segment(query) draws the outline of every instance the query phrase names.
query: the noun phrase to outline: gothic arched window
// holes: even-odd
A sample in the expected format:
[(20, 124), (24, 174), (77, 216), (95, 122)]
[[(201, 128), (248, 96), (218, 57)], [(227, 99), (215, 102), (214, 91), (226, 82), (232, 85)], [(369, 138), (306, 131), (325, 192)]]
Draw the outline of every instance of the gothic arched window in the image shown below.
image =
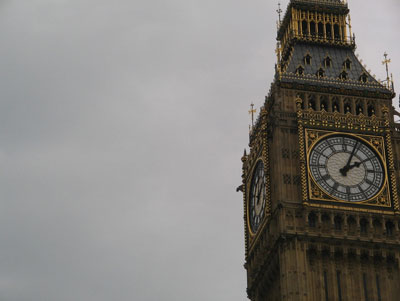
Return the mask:
[(336, 217), (335, 215), (334, 222), (335, 230), (341, 230), (342, 228), (342, 226), (343, 220), (341, 216), (337, 215)]
[(317, 35), (316, 34), (316, 24), (313, 20), (311, 23), (310, 21), (310, 34), (313, 36)]
[(306, 21), (303, 21), (302, 24), (302, 31), (303, 35), (308, 35), (308, 25)]
[(348, 73), (345, 71), (343, 71), (339, 76), (340, 79), (343, 80), (347, 80), (348, 78)]
[(314, 212), (311, 212), (308, 217), (309, 228), (310, 227), (314, 227), (312, 228), (316, 227), (317, 216), (316, 215)]
[(343, 66), (346, 70), (350, 70), (351, 69), (351, 65), (352, 63), (350, 59), (346, 59), (344, 63), (343, 62)]
[(318, 25), (318, 36), (320, 37), (324, 37), (324, 26), (322, 22), (319, 22)]
[(364, 108), (363, 110), (363, 105), (361, 103), (357, 103), (356, 108), (356, 113), (357, 115), (365, 113), (363, 112)]
[(339, 40), (340, 38), (340, 33), (339, 26), (340, 25), (336, 24), (334, 26), (334, 38)]
[(321, 96), (320, 103), (320, 109), (323, 110), (327, 111), (328, 109), (328, 100), (326, 96)]
[(307, 65), (311, 65), (311, 60), (312, 58), (310, 54), (307, 54), (304, 58), (304, 63)]
[(332, 27), (330, 23), (327, 23), (326, 26), (326, 35), (327, 39), (332, 39)]
[(301, 66), (299, 66), (296, 70), (296, 75), (303, 76), (304, 74), (304, 68)]
[(368, 108), (368, 116), (370, 117), (374, 115), (375, 115), (375, 110), (373, 105), (369, 105)]
[(363, 73), (360, 77), (360, 81), (364, 83), (367, 83), (368, 81), (368, 77), (366, 73)]
[(360, 221), (360, 230), (361, 234), (366, 234), (368, 230), (367, 228), (368, 226), (368, 221), (364, 218), (363, 217)]
[(324, 64), (326, 68), (330, 68), (332, 65), (332, 61), (330, 57), (328, 55), (324, 60)]
[(325, 76), (325, 72), (321, 67), (317, 72), (317, 77), (319, 78), (323, 78)]

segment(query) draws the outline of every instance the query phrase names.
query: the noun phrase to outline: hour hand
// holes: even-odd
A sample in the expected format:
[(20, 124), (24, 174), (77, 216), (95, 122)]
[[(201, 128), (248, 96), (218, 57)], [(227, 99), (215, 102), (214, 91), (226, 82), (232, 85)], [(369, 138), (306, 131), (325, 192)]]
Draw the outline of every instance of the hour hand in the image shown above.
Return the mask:
[(340, 173), (344, 176), (347, 176), (347, 172), (354, 168), (355, 167), (360, 167), (361, 163), (362, 162), (355, 162), (354, 164), (350, 165), (346, 165), (344, 168), (340, 169)]

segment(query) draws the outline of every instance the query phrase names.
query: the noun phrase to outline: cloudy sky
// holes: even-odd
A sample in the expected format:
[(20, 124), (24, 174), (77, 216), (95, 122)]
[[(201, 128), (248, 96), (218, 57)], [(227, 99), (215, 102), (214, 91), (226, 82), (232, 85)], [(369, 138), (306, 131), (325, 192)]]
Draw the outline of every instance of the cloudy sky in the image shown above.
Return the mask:
[[(248, 105), (253, 102), (260, 107), (273, 77), (277, 1), (261, 0), (245, 1), (229, 0), (146, 0), (0, 0), (0, 299), (4, 301), (164, 301), (246, 300), (246, 276), (243, 268), (244, 252), (242, 198), (234, 189), (241, 183), (241, 156), (248, 139)], [(395, 0), (352, 0), (350, 6), (360, 56), (377, 77), (384, 78), (385, 71), (381, 63), (383, 51), (388, 51), (393, 62), (391, 66), (398, 86), (400, 82), (399, 1)]]

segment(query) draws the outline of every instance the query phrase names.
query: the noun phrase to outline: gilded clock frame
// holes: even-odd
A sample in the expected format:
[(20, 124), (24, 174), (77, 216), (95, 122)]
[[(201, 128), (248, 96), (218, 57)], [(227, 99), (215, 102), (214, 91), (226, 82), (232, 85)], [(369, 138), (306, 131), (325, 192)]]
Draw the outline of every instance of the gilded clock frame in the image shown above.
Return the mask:
[[(267, 217), (268, 210), (267, 209), (268, 205), (267, 190), (267, 180), (265, 166), (264, 159), (260, 158), (255, 161), (249, 174), (249, 179), (247, 184), (246, 195), (247, 204), (246, 209), (246, 214), (247, 226), (250, 236), (253, 237), (256, 235), (263, 226)], [(251, 198), (250, 200), (251, 191), (251, 187), (254, 175), (254, 173), (260, 161), (261, 162), (263, 163), (264, 173), (264, 183), (266, 191), (264, 196), (265, 200), (264, 216), (259, 225), (257, 229), (258, 230), (254, 232), (251, 226), (250, 217), (250, 211), (249, 213)]]
[[(384, 137), (381, 136), (358, 134), (351, 133), (305, 128), (305, 147), (307, 163), (307, 183), (308, 197), (310, 201), (333, 202), (338, 204), (355, 205), (369, 205), (390, 208), (392, 207), (392, 202), (391, 200), (389, 183), (388, 179), (389, 177), (387, 165), (387, 160)], [(344, 135), (353, 137), (368, 145), (376, 154), (379, 158), (381, 160), (384, 174), (384, 181), (382, 186), (378, 192), (373, 197), (363, 201), (355, 202), (344, 201), (326, 193), (318, 183), (313, 179), (309, 165), (311, 152), (315, 145), (324, 139), (335, 135)]]
[[(369, 117), (362, 114), (358, 115), (352, 115), (351, 113), (341, 114), (338, 112), (314, 111), (311, 109), (302, 109), (303, 100), (297, 96), (295, 100), (297, 111), (300, 155), (301, 185), (301, 196), (304, 205), (312, 207), (333, 209), (333, 208), (345, 210), (356, 210), (361, 212), (376, 213), (400, 214), (400, 205), (397, 187), (397, 181), (394, 166), (394, 159), (391, 130), (389, 115), (389, 108), (385, 105), (382, 109), (382, 117), (373, 116)], [(338, 134), (352, 134), (358, 137), (379, 137), (383, 143), (383, 149), (385, 152), (385, 158), (382, 162), (386, 171), (386, 182), (385, 189), (381, 194), (385, 199), (377, 203), (358, 203), (338, 201), (331, 198), (310, 198), (310, 190), (308, 184), (308, 174), (306, 146), (307, 142), (305, 133), (309, 130), (331, 132)]]

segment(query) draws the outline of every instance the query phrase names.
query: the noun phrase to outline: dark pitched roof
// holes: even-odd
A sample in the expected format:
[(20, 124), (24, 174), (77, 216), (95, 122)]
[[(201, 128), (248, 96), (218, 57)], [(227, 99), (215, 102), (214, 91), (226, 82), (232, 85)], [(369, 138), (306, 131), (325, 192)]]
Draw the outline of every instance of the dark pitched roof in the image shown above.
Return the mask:
[[(295, 45), (287, 61), (285, 70), (282, 73), (280, 79), (282, 82), (303, 84), (310, 84), (319, 86), (376, 92), (388, 94), (394, 93), (389, 90), (380, 83), (366, 71), (354, 53), (352, 49), (344, 48), (338, 48), (330, 46), (303, 44), (300, 43)], [(318, 79), (317, 72), (322, 68), (324, 71), (324, 77)], [(311, 55), (311, 65), (305, 64), (305, 56)], [(331, 67), (325, 67), (325, 60), (328, 56), (331, 60)], [(346, 60), (350, 60), (351, 64), (351, 69), (344, 68), (344, 64)], [(296, 74), (297, 69), (301, 65), (304, 69), (303, 75)], [(344, 70), (347, 74), (347, 80), (340, 79), (340, 75)], [(364, 73), (368, 80), (365, 83), (359, 79)]]

